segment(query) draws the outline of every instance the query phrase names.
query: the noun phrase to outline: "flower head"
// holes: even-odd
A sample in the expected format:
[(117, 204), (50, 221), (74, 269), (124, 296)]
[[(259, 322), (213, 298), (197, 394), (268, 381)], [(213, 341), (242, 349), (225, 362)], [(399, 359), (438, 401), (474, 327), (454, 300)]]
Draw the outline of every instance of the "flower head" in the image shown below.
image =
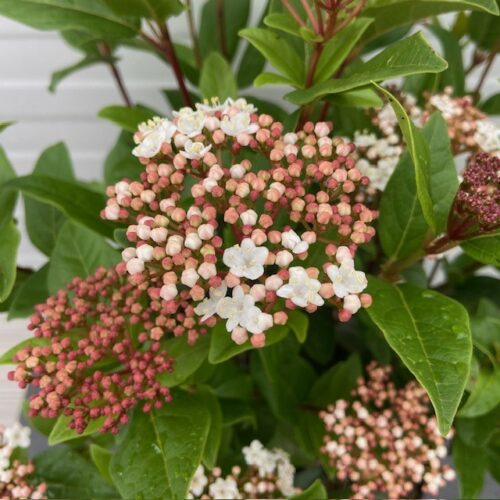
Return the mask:
[(264, 247), (257, 247), (251, 238), (245, 238), (242, 242), (229, 248), (224, 251), (223, 260), (224, 264), (228, 267), (231, 273), (239, 277), (245, 277), (249, 279), (254, 280), (258, 278), (264, 274), (264, 265), (270, 251)]

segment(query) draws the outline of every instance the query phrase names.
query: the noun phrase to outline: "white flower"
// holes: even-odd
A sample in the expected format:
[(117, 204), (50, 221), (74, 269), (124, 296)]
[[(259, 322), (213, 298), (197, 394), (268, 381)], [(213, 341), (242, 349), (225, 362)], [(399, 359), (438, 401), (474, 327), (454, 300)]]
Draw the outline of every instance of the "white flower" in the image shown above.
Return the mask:
[(227, 105), (227, 100), (221, 103), (218, 97), (213, 97), (210, 99), (204, 99), (202, 103), (195, 103), (196, 110), (202, 112), (211, 114), (219, 111), (223, 111)]
[(139, 125), (139, 132), (143, 135), (135, 149), (132, 152), (135, 156), (140, 157), (150, 158), (156, 155), (160, 150), (163, 143), (170, 143), (173, 136), (176, 131), (176, 126), (168, 120), (156, 117)]
[(180, 151), (181, 155), (188, 159), (199, 159), (203, 158), (206, 154), (211, 149), (212, 145), (205, 146), (202, 142), (194, 142), (189, 139), (184, 143), (184, 151)]
[(224, 281), (220, 286), (216, 288), (212, 287), (209, 290), (209, 298), (204, 299), (203, 301), (198, 304), (194, 310), (195, 314), (202, 316), (201, 320), (202, 322), (214, 315), (216, 312), (219, 301), (226, 296), (227, 290), (227, 286)]
[(201, 496), (205, 488), (208, 483), (208, 479), (204, 472), (204, 467), (201, 465), (199, 465), (195, 472), (195, 473), (191, 481), (190, 487), (190, 491), (193, 495), (197, 497)]
[(153, 248), (152, 246), (148, 244), (143, 244), (145, 245), (138, 246), (136, 251), (137, 257), (145, 262), (150, 262), (153, 258)]
[(7, 447), (14, 448), (28, 448), (30, 445), (30, 437), (31, 431), (29, 427), (25, 427), (16, 422), (11, 426), (5, 429), (3, 437), (4, 437), (4, 443)]
[(288, 283), (280, 287), (277, 292), (277, 295), (281, 297), (290, 299), (294, 304), (300, 307), (306, 307), (309, 303), (317, 306), (321, 306), (325, 303), (323, 299), (319, 294), (321, 283), (316, 279), (310, 278), (303, 267), (293, 267), (288, 270), (290, 274)]
[(222, 119), (220, 125), (221, 128), (226, 135), (235, 137), (243, 133), (253, 134), (259, 129), (259, 125), (256, 123), (252, 123), (250, 113), (242, 111), (231, 116), (225, 115)]
[(296, 254), (300, 254), (305, 252), (309, 249), (309, 244), (305, 241), (301, 240), (301, 239), (292, 229), (282, 233), (282, 242), (283, 246), (291, 251)]
[(226, 479), (220, 477), (213, 483), (209, 487), (209, 493), (212, 498), (217, 499), (226, 499), (230, 500), (240, 498), (240, 495), (236, 481), (233, 477), (228, 476)]
[(217, 313), (222, 319), (227, 319), (226, 328), (228, 332), (232, 332), (236, 326), (240, 326), (246, 329), (252, 333), (261, 333), (268, 322), (267, 316), (263, 314), (259, 308), (255, 306), (255, 300), (253, 296), (245, 293), (241, 286), (236, 286), (233, 290), (232, 297), (225, 297), (220, 300), (215, 308)]
[(144, 262), (144, 261), (138, 258), (131, 258), (126, 264), (126, 268), (129, 274), (133, 275), (134, 274), (143, 272), (145, 267)]
[(263, 275), (264, 271), (264, 265), (269, 253), (268, 249), (264, 247), (257, 247), (251, 238), (245, 238), (240, 245), (235, 245), (225, 250), (223, 256), (223, 263), (230, 268), (230, 272), (236, 276), (243, 277), (254, 280)]
[(359, 294), (367, 287), (367, 280), (364, 272), (354, 270), (354, 261), (351, 259), (344, 259), (340, 266), (332, 265), (326, 271), (328, 276), (332, 282), (335, 295), (340, 298), (343, 298), (350, 294)]
[(261, 442), (257, 440), (253, 440), (249, 446), (243, 448), (242, 452), (246, 463), (250, 465), (258, 468), (260, 477), (263, 477), (274, 472), (276, 468), (276, 464), (278, 456), (273, 453), (264, 447)]
[(489, 153), (496, 154), (500, 153), (500, 128), (497, 127), (493, 121), (488, 120), (480, 120), (476, 122), (477, 128), (475, 133), (474, 138), (481, 150)]
[(173, 115), (176, 119), (177, 130), (188, 137), (194, 137), (202, 132), (206, 118), (205, 113), (201, 111), (195, 111), (185, 106), (178, 111), (174, 111)]
[(278, 479), (276, 484), (281, 491), (286, 497), (290, 497), (298, 493), (294, 487), (294, 483), (295, 467), (288, 461), (288, 456), (286, 460), (280, 460), (278, 463)]

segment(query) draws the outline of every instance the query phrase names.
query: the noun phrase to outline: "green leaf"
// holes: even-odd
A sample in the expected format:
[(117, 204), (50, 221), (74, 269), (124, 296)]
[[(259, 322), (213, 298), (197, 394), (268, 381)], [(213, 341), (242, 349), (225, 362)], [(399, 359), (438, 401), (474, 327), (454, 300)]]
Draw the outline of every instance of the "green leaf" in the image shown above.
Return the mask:
[(293, 500), (320, 500), (328, 498), (328, 494), (323, 483), (320, 479), (316, 479), (308, 488), (299, 494), (296, 495), (290, 498)]
[[(214, 51), (218, 52), (228, 60), (232, 61), (236, 53), (239, 41), (238, 32), (247, 25), (250, 9), (250, 0), (239, 0), (236, 2), (233, 0), (208, 0), (203, 7), (201, 15), (201, 23), (199, 31), (199, 44), (201, 53), (204, 58)], [(223, 30), (223, 41), (221, 38), (221, 30)], [(218, 13), (218, 6), (221, 6), (221, 11)]]
[(101, 109), (98, 114), (99, 117), (106, 119), (116, 124), (122, 128), (130, 132), (136, 132), (139, 124), (150, 119), (155, 115), (154, 111), (139, 105), (132, 107), (116, 105), (112, 105)]
[(107, 156), (104, 165), (104, 177), (107, 184), (114, 184), (125, 178), (132, 180), (138, 180), (141, 170), (141, 165), (136, 158), (131, 154), (132, 150), (135, 146), (132, 133), (122, 129), (115, 144)]
[(489, 265), (500, 266), (500, 233), (490, 233), (461, 243), (462, 250), (468, 255), (474, 259), (484, 264)]
[(243, 54), (237, 73), (237, 83), (240, 88), (245, 88), (251, 85), (264, 68), (266, 61), (262, 54), (251, 44), (248, 44)]
[(481, 447), (486, 446), (491, 437), (496, 432), (496, 426), (499, 421), (500, 415), (500, 404), (491, 411), (485, 414), (475, 418), (457, 418), (455, 421), (455, 426), (459, 438), (466, 444), (470, 446), (476, 446)]
[[(162, 92), (167, 101), (170, 106), (171, 110), (177, 110), (184, 106), (185, 106), (182, 95), (179, 90), (175, 89), (163, 89)], [(199, 102), (202, 100), (200, 96), (192, 92), (189, 92), (192, 102)]]
[(2, 132), (9, 127), (16, 123), (15, 121), (0, 121), (0, 132)]
[(182, 391), (174, 391), (173, 402), (162, 409), (144, 413), (139, 409), (135, 411), (130, 423), (121, 437), (111, 460), (110, 469), (111, 475), (119, 491), (124, 498), (140, 498), (147, 499), (168, 498), (174, 500), (180, 500), (187, 497), (187, 491), (192, 477), (201, 460), (210, 428), (210, 414), (202, 400), (195, 395), (190, 395)]
[(253, 83), (255, 87), (259, 87), (269, 85), (287, 85), (294, 86), (294, 82), (288, 78), (284, 76), (269, 72), (263, 72), (256, 77)]
[(292, 47), (281, 35), (277, 34), (270, 30), (261, 28), (248, 28), (240, 31), (239, 34), (248, 41), (278, 70), (293, 82), (297, 87), (301, 87), (304, 83), (305, 73), (304, 62)]
[(202, 97), (207, 98), (218, 97), (222, 101), (229, 97), (236, 97), (238, 92), (237, 85), (229, 65), (225, 59), (217, 52), (213, 52), (208, 55), (203, 64), (199, 86)]
[(205, 446), (202, 459), (203, 464), (210, 470), (216, 466), (221, 442), (222, 432), (222, 426), (223, 420), (221, 407), (217, 398), (209, 387), (201, 387), (198, 393), (198, 397), (205, 403), (206, 407), (210, 414), (210, 429)]
[(397, 286), (372, 277), (369, 279), (368, 293), (372, 294), (373, 304), (367, 311), (370, 317), (383, 333), (387, 341), (428, 393), (435, 409), (440, 432), (444, 435), (448, 433), (459, 404), (468, 378), (472, 352), (472, 342), (467, 311), (461, 304), (435, 291), (422, 289), (409, 284)]
[(430, 164), (431, 160), (429, 146), (421, 130), (415, 126), (403, 107), (390, 92), (374, 83), (377, 88), (387, 96), (395, 113), (409, 153), (412, 159), (415, 171), (416, 189), (419, 202), (425, 219), (434, 234), (438, 231), (433, 209), (433, 203), (431, 191), (431, 169)]
[(12, 303), (9, 309), (8, 319), (23, 318), (28, 316), (33, 313), (35, 305), (36, 305), (45, 301), (49, 294), (47, 282), (49, 264), (47, 263), (38, 270), (30, 275), (14, 295)]
[[(236, 344), (231, 338), (230, 334), (226, 329), (224, 321), (220, 321), (210, 332), (210, 344), (208, 360), (213, 364), (217, 364), (227, 360), (241, 353), (253, 348), (249, 339), (242, 345)], [(266, 346), (272, 345), (286, 337), (289, 331), (289, 327), (285, 326), (275, 326), (266, 332)]]
[(84, 57), (84, 58), (77, 62), (73, 64), (56, 71), (52, 73), (51, 78), (48, 89), (51, 93), (55, 92), (59, 84), (65, 79), (74, 73), (92, 66), (97, 64), (109, 62), (113, 60), (104, 58), (98, 54), (91, 54)]
[(338, 106), (356, 107), (363, 108), (375, 108), (382, 107), (384, 103), (377, 93), (370, 88), (366, 87), (331, 95), (327, 97), (328, 101)]
[(495, 367), (493, 371), (482, 369), (470, 395), (465, 405), (459, 410), (459, 416), (469, 418), (481, 416), (489, 412), (500, 403), (500, 368)]
[(268, 27), (283, 31), (297, 37), (301, 38), (300, 28), (298, 24), (291, 15), (285, 13), (275, 12), (268, 15), (264, 18), (264, 24)]
[(99, 0), (17, 0), (13, 2), (9, 0), (0, 0), (0, 14), (39, 30), (77, 30), (86, 31), (107, 40), (134, 37), (139, 31), (139, 24), (123, 17), (118, 17)]
[(469, 19), (468, 28), (469, 26), (468, 34), (470, 37), (481, 49), (491, 51), (498, 51), (498, 34), (500, 31), (500, 17), (497, 15), (491, 15), (484, 12), (472, 12)]
[(498, 93), (493, 95), (480, 104), (479, 106), (481, 110), (490, 115), (496, 115), (500, 114), (500, 93)]
[[(415, 171), (409, 154), (405, 153), (401, 158), (383, 193), (380, 205), (380, 213), (378, 230), (382, 247), (390, 262), (402, 260), (421, 251), (428, 229), (421, 207), (418, 201), (415, 177)], [(432, 208), (438, 231), (443, 231), (446, 226), (447, 217), (458, 186), (458, 180), (454, 160), (451, 152), (447, 126), (440, 114), (434, 113), (422, 131), (423, 137), (427, 143), (430, 154), (430, 183), (433, 207)]]
[(371, 40), (397, 27), (405, 25), (409, 23), (414, 23), (418, 20), (448, 12), (468, 10), (474, 10), (486, 12), (493, 14), (498, 14), (499, 10), (495, 0), (421, 0), (417, 2), (413, 0), (371, 0), (363, 11), (363, 16), (374, 18), (374, 23), (366, 33), (364, 39)]
[(308, 315), (303, 312), (299, 310), (292, 310), (287, 313), (288, 315), (288, 321), (287, 323), (296, 336), (297, 340), (301, 343), (304, 343), (307, 337), (309, 326), (309, 320)]
[(343, 29), (329, 40), (324, 46), (316, 68), (314, 79), (314, 83), (319, 83), (329, 79), (340, 67), (373, 20), (365, 17), (361, 17), (352, 21)]
[(6, 191), (18, 190), (31, 197), (60, 209), (70, 219), (107, 237), (111, 237), (116, 225), (101, 219), (100, 212), (106, 204), (106, 196), (81, 184), (53, 178), (45, 175), (28, 175), (13, 179), (0, 186), (0, 196), (4, 196)]
[(453, 440), (453, 448), (452, 452), (454, 465), (459, 477), (460, 489), (460, 498), (467, 499), (473, 499), (478, 497), (482, 491), (484, 480), (484, 476), (488, 466), (488, 457), (482, 448), (467, 445), (457, 437)]
[(208, 355), (209, 340), (208, 335), (199, 338), (194, 345), (188, 345), (186, 336), (169, 339), (162, 344), (162, 348), (167, 352), (169, 356), (175, 358), (173, 373), (165, 372), (158, 376), (157, 378), (163, 386), (172, 387), (180, 384), (184, 381), (199, 368)]
[[(25, 196), (24, 200), (26, 216), (26, 228), (31, 241), (38, 249), (48, 256), (50, 255), (54, 247), (58, 232), (66, 219), (62, 213), (55, 207), (31, 198)], [(56, 179), (68, 181), (74, 181), (74, 176), (72, 163), (68, 149), (64, 143), (58, 143), (49, 147), (43, 151), (37, 161), (34, 169), (31, 175), (42, 175)]]
[(319, 377), (312, 387), (307, 397), (307, 401), (316, 405), (316, 406), (325, 408), (332, 403), (339, 399), (344, 399), (348, 398), (352, 390), (356, 385), (356, 381), (362, 374), (362, 367), (360, 358), (358, 354), (354, 353), (345, 361), (337, 362)]
[(437, 25), (432, 25), (428, 28), (439, 40), (443, 50), (443, 56), (448, 63), (448, 68), (439, 75), (440, 79), (440, 89), (448, 86), (452, 87), (455, 95), (462, 96), (465, 94), (465, 79), (462, 55), (462, 48), (459, 43), (459, 41), (453, 33), (448, 30), (444, 29)]
[(6, 155), (2, 147), (0, 145), (0, 231), (4, 226), (4, 225), (10, 222), (17, 198), (17, 194), (16, 192), (1, 190), (2, 184), (16, 177), (15, 172)]
[(42, 337), (32, 337), (21, 342), (11, 348), (0, 356), (0, 365), (6, 365), (17, 364), (13, 360), (13, 356), (21, 349), (27, 346), (45, 346), (51, 344), (51, 339)]
[(58, 418), (48, 438), (48, 442), (49, 446), (54, 446), (61, 443), (97, 433), (104, 423), (105, 417), (102, 417), (96, 420), (91, 420), (83, 433), (78, 433), (73, 429), (68, 426), (72, 418), (61, 414)]
[(112, 454), (109, 450), (94, 443), (92, 443), (89, 448), (90, 456), (94, 464), (100, 473), (103, 478), (108, 482), (113, 484), (113, 482), (109, 470), (109, 465), (111, 460)]
[(97, 469), (78, 452), (66, 447), (56, 447), (45, 450), (34, 457), (35, 470), (34, 477), (34, 482), (45, 482), (48, 488), (47, 493), (48, 498), (81, 500), (82, 499), (105, 499), (118, 498), (117, 492), (112, 486), (102, 479)]
[(12, 221), (3, 228), (0, 240), (0, 302), (5, 301), (9, 296), (15, 283), (16, 273), (16, 265), (17, 251), (20, 241), (20, 234), (14, 222)]
[(297, 90), (284, 96), (293, 103), (303, 105), (329, 94), (339, 93), (356, 88), (365, 86), (374, 81), (376, 82), (412, 74), (427, 73), (437, 73), (447, 69), (447, 62), (436, 54), (420, 32), (410, 37), (392, 44), (373, 58), (361, 65), (347, 77), (334, 80), (330, 80), (316, 84), (305, 90)]
[(51, 258), (47, 279), (49, 291), (53, 293), (64, 287), (76, 276), (84, 278), (90, 275), (100, 266), (110, 267), (120, 261), (120, 257), (117, 251), (108, 245), (104, 239), (92, 231), (68, 222), (60, 230)]
[(185, 10), (184, 4), (179, 0), (104, 0), (105, 3), (115, 12), (119, 15), (150, 18), (162, 21), (169, 17), (178, 15)]

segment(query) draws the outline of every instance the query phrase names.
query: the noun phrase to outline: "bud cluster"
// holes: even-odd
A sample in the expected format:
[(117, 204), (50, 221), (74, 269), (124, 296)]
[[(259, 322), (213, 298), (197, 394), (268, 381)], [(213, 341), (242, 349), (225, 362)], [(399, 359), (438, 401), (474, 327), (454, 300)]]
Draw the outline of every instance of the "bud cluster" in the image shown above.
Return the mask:
[(338, 400), (319, 415), (325, 425), (326, 432), (321, 450), (328, 458), (338, 480), (350, 482), (353, 498), (374, 499), (381, 493), (392, 499), (415, 497), (417, 485), (422, 485), (422, 492), (435, 496), (444, 484), (455, 477), (455, 472), (441, 461), (447, 455), (446, 440), (439, 433), (435, 417), (431, 414), (430, 403), (424, 390), (414, 380), (399, 390), (390, 379), (392, 370), (391, 366), (379, 366), (373, 362), (366, 367), (367, 379), (360, 378), (352, 394), (352, 401)]
[[(223, 320), (235, 343), (245, 343), (249, 337), (256, 348), (265, 345), (265, 332), (274, 325), (287, 323), (286, 309), (305, 308), (309, 313), (326, 303), (339, 309), (339, 319), (346, 321), (361, 308), (371, 305), (371, 296), (362, 293), (367, 284), (364, 274), (354, 268), (354, 256), (358, 246), (369, 241), (376, 234), (371, 224), (377, 213), (353, 201), (356, 191), (370, 181), (355, 166), (354, 145), (339, 138), (330, 138), (331, 124), (307, 122), (300, 132), (283, 134), (283, 125), (268, 115), (256, 113), (256, 109), (243, 99), (197, 104), (197, 111), (187, 108), (174, 112), (172, 120), (157, 118), (140, 126), (135, 138), (138, 144), (134, 151), (144, 166), (138, 181), (124, 180), (108, 188), (109, 201), (101, 214), (104, 218), (128, 223), (127, 236), (132, 245), (123, 251), (122, 256), (132, 280), (147, 283), (150, 276), (160, 277), (161, 287), (153, 286), (149, 293), (163, 300), (162, 307), (175, 312), (184, 301), (187, 316), (195, 315), (191, 326), (186, 327), (194, 338), (199, 330)], [(186, 193), (192, 197), (189, 203), (184, 202)]]
[(213, 499), (241, 499), (245, 498), (260, 499), (267, 499), (289, 497), (296, 495), (300, 492), (299, 488), (294, 487), (295, 468), (290, 462), (288, 454), (280, 449), (267, 450), (258, 440), (254, 440), (251, 444), (242, 450), (246, 466), (243, 470), (240, 466), (232, 466), (230, 474), (223, 477), (221, 469), (217, 467), (208, 473), (201, 464), (196, 471), (190, 485), (188, 498)]
[(29, 415), (53, 418), (63, 415), (70, 417), (69, 427), (81, 434), (91, 421), (96, 421), (102, 432), (109, 431), (116, 433), (119, 425), (128, 422), (127, 411), (140, 404), (145, 412), (171, 401), (169, 390), (158, 382), (157, 376), (173, 370), (174, 360), (168, 357), (168, 353), (161, 349), (155, 325), (159, 322), (167, 322), (169, 312), (163, 310), (160, 300), (148, 297), (147, 285), (128, 282), (125, 266), (121, 263), (114, 269), (98, 269), (95, 274), (85, 279), (74, 278), (65, 291), (61, 290), (42, 304), (38, 305), (29, 325), (37, 340), (19, 350), (14, 357), (19, 366), (8, 375), (23, 388), (29, 384), (38, 390), (29, 400)]
[(16, 423), (11, 426), (7, 427), (0, 425), (0, 499), (22, 499), (29, 498), (34, 500), (45, 499), (46, 485), (42, 483), (34, 486), (30, 477), (34, 472), (35, 468), (31, 461), (25, 462), (17, 457), (19, 450), (28, 448), (30, 445), (30, 429)]

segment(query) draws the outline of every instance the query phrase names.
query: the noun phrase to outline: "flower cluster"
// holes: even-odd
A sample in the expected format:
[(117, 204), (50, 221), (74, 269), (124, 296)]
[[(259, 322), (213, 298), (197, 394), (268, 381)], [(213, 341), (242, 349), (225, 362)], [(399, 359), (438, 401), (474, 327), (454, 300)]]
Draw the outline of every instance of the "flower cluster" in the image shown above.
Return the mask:
[(27, 449), (30, 445), (30, 429), (16, 423), (9, 427), (0, 426), (0, 498), (5, 499), (21, 499), (28, 498), (36, 500), (45, 498), (46, 485), (42, 483), (35, 486), (30, 479), (35, 469), (33, 464), (29, 461), (25, 463), (15, 456), (18, 449)]
[(29, 384), (38, 389), (29, 401), (29, 415), (53, 418), (63, 415), (70, 417), (69, 427), (81, 433), (91, 421), (96, 421), (102, 431), (117, 432), (119, 424), (127, 423), (127, 412), (140, 403), (144, 411), (160, 407), (171, 399), (168, 388), (161, 386), (156, 376), (173, 370), (173, 361), (164, 350), (160, 350), (158, 323), (167, 324), (170, 311), (165, 311), (158, 297), (147, 296), (147, 284), (134, 284), (128, 281), (124, 264), (120, 264), (113, 270), (98, 269), (95, 274), (86, 279), (74, 278), (66, 290), (62, 290), (37, 307), (29, 326), (38, 340), (20, 349), (13, 358), (18, 367), (8, 375), (22, 387)]
[(203, 466), (199, 466), (191, 482), (189, 490), (189, 498), (214, 499), (236, 499), (251, 498), (256, 499), (263, 498), (267, 499), (289, 497), (297, 494), (301, 491), (294, 486), (295, 467), (291, 464), (288, 454), (280, 449), (267, 450), (259, 441), (255, 440), (248, 446), (243, 448), (243, 456), (247, 466), (244, 470), (239, 466), (233, 466), (230, 474), (223, 478), (221, 468), (214, 468), (211, 472), (206, 472)]
[(489, 232), (497, 230), (500, 226), (500, 157), (492, 156), (485, 153), (479, 153), (470, 159), (463, 173), (463, 180), (456, 195), (449, 215), (447, 233), (452, 240), (463, 240)]
[(430, 404), (425, 391), (415, 382), (411, 382), (401, 389), (397, 389), (390, 379), (392, 369), (389, 365), (382, 367), (373, 362), (366, 367), (368, 380), (360, 379), (352, 394), (353, 401), (338, 400), (319, 415), (326, 427), (322, 451), (328, 458), (339, 480), (350, 482), (353, 498), (374, 499), (380, 492), (392, 499), (415, 497), (415, 487), (422, 483), (422, 491), (435, 496), (445, 482), (454, 478), (454, 471), (440, 462), (447, 454), (446, 441), (439, 433), (435, 417), (431, 415)]
[[(197, 104), (197, 109), (184, 108), (173, 114), (172, 120), (156, 118), (138, 128), (134, 152), (145, 167), (138, 181), (124, 180), (108, 188), (109, 201), (102, 213), (104, 218), (128, 223), (127, 238), (133, 244), (121, 253), (128, 272), (135, 282), (147, 283), (153, 275), (161, 281), (161, 288), (149, 282), (149, 293), (162, 299), (161, 307), (173, 312), (183, 304), (191, 325), (175, 325), (175, 334), (191, 328), (193, 337), (201, 329), (223, 320), (234, 341), (242, 344), (251, 336), (252, 345), (258, 347), (265, 345), (265, 332), (274, 325), (287, 323), (286, 309), (304, 308), (311, 313), (327, 302), (339, 310), (339, 319), (346, 321), (361, 308), (371, 305), (371, 296), (362, 293), (367, 283), (364, 274), (354, 268), (354, 256), (358, 246), (371, 240), (376, 230), (370, 225), (377, 213), (352, 200), (359, 187), (370, 182), (355, 165), (354, 145), (339, 138), (330, 138), (331, 126), (326, 123), (306, 123), (300, 132), (283, 134), (283, 125), (266, 114), (257, 114), (255, 108), (243, 99)], [(185, 204), (183, 195), (191, 194), (192, 202)]]
[(493, 121), (487, 119), (486, 115), (474, 106), (471, 96), (452, 97), (453, 88), (447, 87), (442, 94), (430, 94), (426, 96), (427, 101), (423, 117), (427, 119), (431, 113), (437, 110), (441, 112), (448, 125), (448, 129), (453, 153), (457, 154), (466, 152), (473, 153), (481, 151), (500, 156), (500, 130)]

